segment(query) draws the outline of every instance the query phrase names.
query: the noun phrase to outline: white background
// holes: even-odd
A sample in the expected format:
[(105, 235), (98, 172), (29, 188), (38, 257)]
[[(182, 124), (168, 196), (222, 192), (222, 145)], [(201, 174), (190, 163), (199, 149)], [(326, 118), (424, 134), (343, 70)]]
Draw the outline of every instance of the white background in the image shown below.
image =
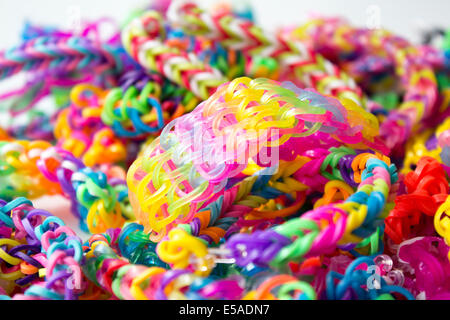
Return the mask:
[[(375, 23), (373, 14), (379, 12), (379, 25), (417, 43), (420, 39), (419, 32), (420, 28), (437, 26), (450, 27), (448, 18), (450, 11), (450, 1), (446, 0), (411, 1), (405, 0), (315, 0), (306, 1), (302, 0), (247, 0), (253, 8), (258, 24), (268, 30), (278, 26), (287, 26), (300, 24), (311, 14), (315, 13), (344, 16), (354, 25), (363, 27)], [(5, 0), (0, 0), (0, 49), (4, 49), (19, 43), (24, 21), (28, 20), (33, 23), (69, 28), (74, 11), (79, 13), (82, 18), (92, 20), (103, 17), (110, 17), (121, 22), (133, 9), (146, 5), (150, 1), (136, 0)], [(69, 202), (61, 197), (46, 198), (33, 201), (36, 206), (49, 210), (54, 214), (59, 215), (81, 235), (86, 238), (76, 227), (76, 220), (69, 212)], [(220, 1), (214, 0), (199, 0), (200, 4), (207, 8)], [(235, 0), (240, 3), (245, 1)]]

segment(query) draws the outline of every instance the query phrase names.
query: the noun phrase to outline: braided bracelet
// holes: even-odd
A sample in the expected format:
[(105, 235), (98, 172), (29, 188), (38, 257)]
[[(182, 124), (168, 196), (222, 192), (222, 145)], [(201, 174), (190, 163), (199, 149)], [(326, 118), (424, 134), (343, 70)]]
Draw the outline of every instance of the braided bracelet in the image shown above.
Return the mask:
[[(310, 284), (295, 277), (285, 274), (270, 274), (266, 277), (264, 272), (251, 273), (252, 277), (262, 277), (259, 283), (249, 282), (250, 278), (235, 275), (229, 276), (223, 275), (218, 279), (212, 276), (208, 276), (209, 272), (215, 272), (216, 268), (211, 270), (211, 261), (206, 265), (200, 262), (210, 259), (205, 251), (199, 248), (199, 243), (183, 232), (174, 235), (170, 243), (164, 242), (159, 245), (158, 252), (161, 257), (170, 260), (173, 256), (169, 254), (168, 249), (178, 257), (186, 255), (186, 250), (195, 250), (198, 264), (194, 264), (185, 269), (180, 264), (171, 270), (167, 270), (160, 266), (160, 262), (152, 260), (142, 265), (134, 265), (126, 261), (119, 259), (117, 252), (123, 252), (123, 239), (136, 232), (135, 227), (130, 224), (131, 232), (123, 230), (118, 237), (111, 233), (93, 236), (84, 247), (87, 260), (84, 270), (89, 278), (104, 289), (120, 299), (222, 299), (319, 299), (315, 290)], [(354, 273), (354, 269), (360, 265), (364, 264), (368, 267), (375, 264), (373, 260), (366, 258), (360, 258), (346, 268), (345, 276), (333, 271), (327, 274), (327, 286), (326, 291), (329, 299), (344, 299), (350, 295), (359, 299), (382, 298), (393, 299), (392, 295), (387, 293), (399, 293), (412, 300), (411, 294), (403, 288), (387, 284), (385, 279), (380, 277), (381, 281), (381, 288), (371, 288), (367, 293), (363, 288), (366, 284), (370, 273), (362, 270)], [(149, 241), (139, 236), (139, 240), (135, 237), (132, 243)], [(353, 281), (359, 281), (358, 285), (348, 286)], [(165, 249), (160, 249), (164, 243)], [(340, 281), (330, 281), (334, 278)], [(277, 287), (277, 294), (273, 293)]]
[(122, 41), (127, 52), (137, 61), (143, 66), (148, 69), (159, 73), (168, 79), (181, 86), (191, 91), (197, 96), (202, 99), (207, 99), (209, 96), (218, 86), (226, 81), (222, 74), (217, 70), (201, 62), (197, 56), (182, 51), (175, 47), (169, 47), (163, 43), (164, 38), (163, 24), (161, 15), (155, 11), (150, 11), (135, 19), (128, 25), (125, 28), (122, 33)]

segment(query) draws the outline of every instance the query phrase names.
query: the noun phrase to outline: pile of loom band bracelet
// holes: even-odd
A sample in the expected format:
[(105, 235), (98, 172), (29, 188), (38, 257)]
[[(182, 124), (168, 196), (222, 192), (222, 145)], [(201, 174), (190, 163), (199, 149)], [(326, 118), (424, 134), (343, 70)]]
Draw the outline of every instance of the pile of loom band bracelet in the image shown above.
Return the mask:
[[(173, 223), (188, 222), (193, 218), (196, 210), (221, 196), (225, 190), (231, 187), (230, 183), (235, 184), (247, 176), (240, 173), (248, 167), (250, 159), (264, 171), (255, 174), (265, 176), (257, 179), (268, 182), (270, 173), (278, 164), (279, 160), (291, 162), (308, 151), (308, 147), (315, 148), (304, 138), (314, 134), (318, 145), (334, 139), (334, 146), (347, 144), (356, 147), (377, 149), (378, 145), (374, 141), (377, 131), (377, 122), (374, 116), (349, 100), (345, 106), (334, 99), (324, 97), (312, 91), (302, 90), (289, 83), (279, 85), (266, 79), (239, 78), (222, 86), (207, 100), (199, 105), (193, 112), (176, 119), (165, 127), (159, 138), (155, 139), (131, 167), (128, 171), (128, 185), (130, 189), (130, 199), (139, 220), (149, 230), (162, 237)], [(290, 185), (298, 191), (304, 191), (305, 187), (301, 182), (292, 181)], [(293, 174), (303, 165), (302, 161), (293, 166), (289, 175)], [(271, 196), (277, 197), (286, 190), (281, 189)], [(271, 154), (277, 154), (277, 158), (271, 159)]]
[[(70, 81), (72, 76), (76, 79), (77, 73), (86, 74), (90, 75), (95, 74), (98, 76), (111, 73), (112, 75), (120, 73), (123, 69), (134, 65), (132, 61), (127, 57), (117, 40), (117, 35), (106, 42), (100, 42), (91, 38), (86, 35), (77, 36), (71, 33), (67, 33), (55, 32), (56, 33), (43, 34), (27, 39), (20, 45), (12, 48), (1, 53), (1, 62), (0, 66), (1, 74), (1, 80), (21, 72), (26, 72), (33, 76), (44, 75), (48, 77), (53, 77), (57, 76), (59, 81), (64, 80)], [(85, 28), (84, 33), (88, 33), (91, 29), (89, 25)], [(81, 81), (87, 81), (82, 78)]]
[(437, 83), (434, 70), (444, 67), (443, 54), (434, 48), (424, 46), (420, 47), (414, 46), (407, 41), (384, 30), (357, 29), (351, 26), (343, 19), (333, 19), (319, 18), (311, 21), (293, 32), (300, 39), (307, 42), (311, 48), (316, 51), (343, 63), (348, 59), (346, 70), (353, 76), (357, 76), (351, 70), (360, 64), (359, 59), (363, 60), (362, 66), (366, 67), (369, 57), (385, 59), (386, 69), (389, 64), (403, 88), (404, 92), (403, 100), (397, 110), (391, 110), (381, 125), (380, 133), (386, 142), (388, 147), (394, 151), (401, 147), (414, 132), (417, 125), (431, 116), (436, 114), (438, 96)]
[(43, 195), (49, 195), (62, 194), (71, 201), (71, 212), (80, 220), (80, 229), (94, 233), (105, 231), (109, 228), (122, 226), (125, 221), (135, 219), (129, 203), (124, 170), (117, 166), (107, 165), (101, 166), (96, 169), (85, 166), (82, 161), (73, 156), (70, 152), (63, 150), (44, 141), (13, 141), (0, 142), (0, 161), (2, 168), (0, 179), (3, 187), (0, 196), (9, 199), (19, 196), (25, 196), (29, 198), (36, 198)]

